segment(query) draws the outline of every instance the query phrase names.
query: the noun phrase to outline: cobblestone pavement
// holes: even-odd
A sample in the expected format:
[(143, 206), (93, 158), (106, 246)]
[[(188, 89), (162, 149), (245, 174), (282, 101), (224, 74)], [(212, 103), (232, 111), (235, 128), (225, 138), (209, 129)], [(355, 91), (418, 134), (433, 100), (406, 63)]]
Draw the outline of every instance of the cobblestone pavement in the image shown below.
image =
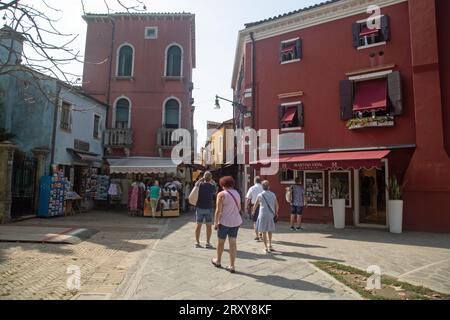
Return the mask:
[[(274, 244), (278, 252), (272, 255), (263, 254), (262, 245), (252, 240), (254, 235), (248, 227), (240, 230), (238, 248), (237, 274), (233, 275), (223, 270), (218, 270), (211, 266), (210, 260), (214, 255), (214, 251), (194, 248), (193, 234), (194, 223), (181, 220), (170, 220), (168, 227), (169, 234), (151, 248), (140, 266), (130, 271), (131, 276), (121, 287), (115, 298), (124, 299), (253, 299), (261, 300), (272, 299), (349, 299), (360, 298), (355, 293), (336, 283), (309, 264), (310, 261), (319, 260), (333, 261), (358, 267), (365, 270), (372, 265), (378, 265), (384, 274), (400, 277), (400, 279), (414, 284), (421, 285), (446, 293), (450, 293), (450, 236), (445, 234), (412, 233), (408, 232), (401, 235), (394, 235), (385, 231), (349, 228), (344, 230), (335, 230), (332, 226), (322, 225), (306, 225), (304, 231), (290, 231), (286, 223), (279, 223)], [(228, 257), (224, 255), (223, 265), (227, 265)]]
[[(124, 299), (194, 299), (209, 300), (248, 299), (252, 300), (317, 299), (360, 299), (359, 295), (336, 281), (332, 278), (309, 264), (309, 260), (334, 260), (332, 256), (318, 256), (303, 253), (301, 248), (283, 245), (277, 245), (278, 252), (271, 254), (264, 253), (262, 244), (253, 240), (254, 236), (250, 228), (241, 228), (238, 243), (237, 274), (231, 274), (223, 269), (214, 268), (210, 261), (214, 254), (214, 250), (195, 248), (193, 239), (194, 223), (185, 223), (181, 220), (170, 220), (167, 231), (172, 231), (155, 245), (148, 253), (147, 258), (140, 266), (131, 271), (132, 275), (113, 298)], [(226, 253), (221, 265), (226, 266), (229, 260)]]
[(94, 229), (100, 231), (89, 239), (77, 245), (65, 245), (26, 243), (0, 243), (0, 299), (71, 299), (80, 292), (67, 290), (66, 282), (69, 276), (67, 268), (73, 265), (81, 268), (81, 292), (88, 294), (96, 293), (96, 298), (107, 297), (113, 293), (117, 287), (123, 280), (128, 269), (136, 263), (140, 254), (159, 237), (158, 231), (165, 221), (128, 217), (126, 213), (119, 214), (99, 212), (92, 213), (69, 217), (46, 220), (36, 219), (26, 221), (13, 225), (59, 227), (76, 227)]
[[(0, 299), (70, 299), (74, 298), (153, 299), (359, 299), (358, 295), (311, 265), (309, 261), (320, 260), (334, 261), (365, 269), (371, 265), (379, 265), (384, 273), (414, 284), (424, 285), (435, 290), (450, 293), (450, 235), (407, 232), (401, 235), (394, 235), (385, 231), (361, 229), (334, 230), (331, 226), (319, 225), (306, 225), (304, 231), (292, 232), (284, 222), (278, 224), (274, 245), (278, 252), (272, 255), (263, 254), (261, 243), (255, 242), (247, 220), (239, 233), (237, 271), (235, 275), (213, 268), (209, 260), (214, 256), (214, 250), (194, 248), (193, 233), (194, 229), (193, 214), (179, 218), (158, 220), (130, 217), (123, 213), (92, 212), (72, 217), (47, 220), (35, 219), (22, 222), (17, 225), (35, 226), (86, 228), (95, 229), (99, 232), (86, 241), (76, 245), (33, 244), (21, 243), (0, 243)], [(67, 268), (72, 265), (81, 267), (81, 292), (66, 290)], [(228, 263), (228, 255), (224, 254), (223, 266)]]

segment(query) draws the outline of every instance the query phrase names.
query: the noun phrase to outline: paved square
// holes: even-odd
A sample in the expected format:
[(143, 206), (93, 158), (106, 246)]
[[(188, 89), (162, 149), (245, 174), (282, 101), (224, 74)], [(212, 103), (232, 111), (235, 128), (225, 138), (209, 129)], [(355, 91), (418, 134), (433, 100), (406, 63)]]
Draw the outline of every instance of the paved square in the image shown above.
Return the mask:
[[(336, 230), (328, 225), (306, 225), (305, 230), (292, 232), (284, 222), (278, 224), (278, 230), (274, 237), (274, 246), (277, 252), (273, 254), (265, 254), (261, 243), (254, 242), (249, 220), (241, 229), (238, 242), (237, 274), (232, 274), (212, 266), (210, 260), (216, 254), (214, 250), (194, 248), (194, 218), (192, 214), (178, 218), (158, 220), (130, 217), (125, 213), (92, 212), (71, 217), (47, 220), (35, 219), (18, 223), (13, 226), (60, 228), (88, 228), (100, 231), (84, 242), (73, 245), (26, 243), (0, 243), (0, 299), (215, 299), (239, 299), (262, 300), (297, 299), (361, 299), (358, 295), (309, 263), (318, 260), (334, 261), (365, 269), (371, 265), (379, 265), (383, 273), (398, 277), (402, 280), (450, 294), (450, 236), (442, 234), (410, 233), (395, 236), (386, 231), (359, 229)], [(81, 271), (81, 287), (79, 291), (67, 289), (66, 282), (70, 276), (67, 272), (68, 266), (79, 266)], [(227, 265), (229, 256), (225, 252), (222, 264)]]

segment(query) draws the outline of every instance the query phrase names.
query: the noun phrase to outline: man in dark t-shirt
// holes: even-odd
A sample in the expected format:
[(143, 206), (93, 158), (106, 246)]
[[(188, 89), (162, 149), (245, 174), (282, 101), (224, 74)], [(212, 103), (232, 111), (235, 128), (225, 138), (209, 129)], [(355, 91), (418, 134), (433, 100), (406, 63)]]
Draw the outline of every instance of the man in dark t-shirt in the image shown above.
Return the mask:
[(210, 242), (212, 234), (213, 216), (214, 199), (217, 189), (212, 180), (212, 174), (209, 172), (205, 172), (204, 177), (195, 184), (199, 187), (199, 194), (197, 203), (196, 208), (196, 230), (195, 228), (196, 246), (198, 248), (202, 248), (200, 241), (200, 237), (202, 225), (206, 223), (206, 233), (207, 239), (206, 248), (211, 249), (213, 247)]

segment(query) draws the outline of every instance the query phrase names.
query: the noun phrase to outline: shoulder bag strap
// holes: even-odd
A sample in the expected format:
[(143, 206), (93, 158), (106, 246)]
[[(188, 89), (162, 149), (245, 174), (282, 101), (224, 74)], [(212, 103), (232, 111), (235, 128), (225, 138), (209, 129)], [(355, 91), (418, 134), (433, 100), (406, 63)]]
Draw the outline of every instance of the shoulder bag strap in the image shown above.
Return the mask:
[(268, 207), (274, 216), (276, 215), (273, 209), (272, 208), (264, 195), (265, 194), (261, 194), (262, 197), (266, 203)]
[(237, 199), (235, 197), (231, 192), (225, 191), (227, 194), (231, 195), (231, 196), (233, 199), (238, 209), (238, 211), (240, 211)]

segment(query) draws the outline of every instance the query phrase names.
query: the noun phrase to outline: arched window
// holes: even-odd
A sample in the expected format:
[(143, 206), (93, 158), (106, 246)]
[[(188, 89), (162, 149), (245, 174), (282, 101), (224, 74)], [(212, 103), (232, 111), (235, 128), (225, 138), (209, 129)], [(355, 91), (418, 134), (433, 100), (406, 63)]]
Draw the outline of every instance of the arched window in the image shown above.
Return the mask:
[(165, 108), (165, 115), (164, 120), (165, 118), (164, 124), (165, 128), (170, 128), (177, 129), (180, 127), (179, 125), (180, 105), (178, 101), (174, 99), (171, 99), (166, 103)]
[(173, 45), (168, 49), (167, 54), (167, 63), (166, 76), (179, 77), (181, 76), (182, 64), (182, 51), (180, 47), (176, 45)]
[(127, 99), (123, 98), (122, 98), (117, 101), (116, 106), (116, 120), (115, 127), (119, 129), (125, 129), (129, 128), (129, 119), (130, 103)]
[(124, 45), (119, 49), (118, 60), (118, 65), (117, 76), (131, 77), (133, 72), (133, 64), (134, 52), (133, 48), (129, 45)]

